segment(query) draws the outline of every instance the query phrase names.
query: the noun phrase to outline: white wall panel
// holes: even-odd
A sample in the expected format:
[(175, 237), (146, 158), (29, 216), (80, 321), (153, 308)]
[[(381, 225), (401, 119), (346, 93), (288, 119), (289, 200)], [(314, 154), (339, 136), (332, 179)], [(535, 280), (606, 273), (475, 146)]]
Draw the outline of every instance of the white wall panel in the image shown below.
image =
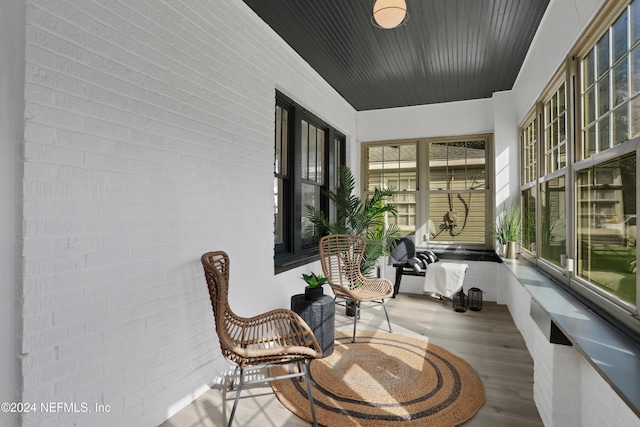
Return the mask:
[(494, 127), (493, 104), (492, 99), (480, 99), (467, 101), (420, 106), (358, 112), (358, 121), (357, 134), (358, 140), (362, 142), (431, 137), (474, 134), (492, 132)]

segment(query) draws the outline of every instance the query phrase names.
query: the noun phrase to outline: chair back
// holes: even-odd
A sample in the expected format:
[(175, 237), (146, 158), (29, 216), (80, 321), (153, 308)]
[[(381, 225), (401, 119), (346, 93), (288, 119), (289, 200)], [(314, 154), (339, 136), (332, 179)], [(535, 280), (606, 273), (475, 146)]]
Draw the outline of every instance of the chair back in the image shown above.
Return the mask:
[(204, 253), (201, 258), (214, 315), (217, 318), (219, 314), (218, 311), (221, 307), (224, 310), (228, 304), (229, 264), (229, 257), (225, 252), (220, 251)]
[(336, 234), (325, 236), (320, 240), (319, 245), (320, 259), (324, 275), (329, 279), (330, 284), (344, 287), (351, 289), (360, 286), (363, 277), (360, 271), (360, 266), (364, 255), (365, 243), (363, 237), (352, 235), (347, 235)]
[(228, 303), (229, 275), (229, 256), (223, 251), (216, 251), (203, 254), (201, 258), (206, 280), (214, 317), (218, 337), (223, 355), (227, 358), (235, 361), (236, 358), (231, 350), (234, 344), (228, 330), (227, 321), (235, 317)]

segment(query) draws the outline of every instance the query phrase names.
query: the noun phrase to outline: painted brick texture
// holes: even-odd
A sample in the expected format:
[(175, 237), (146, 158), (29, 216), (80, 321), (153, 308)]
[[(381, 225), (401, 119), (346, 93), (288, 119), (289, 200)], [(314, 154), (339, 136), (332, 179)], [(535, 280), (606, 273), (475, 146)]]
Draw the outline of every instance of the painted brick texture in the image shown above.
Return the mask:
[[(273, 274), (273, 116), (276, 87), (348, 135), (355, 135), (355, 111), (239, 0), (144, 1), (32, 0), (27, 2), (25, 89), (24, 217), (23, 286), (22, 400), (26, 402), (58, 402), (109, 405), (109, 413), (67, 411), (23, 414), (23, 426), (137, 426), (158, 424), (202, 392), (227, 366), (220, 356), (199, 258), (205, 251), (223, 249), (231, 255), (231, 304), (241, 316), (287, 305), (294, 285)], [(252, 268), (242, 268), (242, 259), (253, 252)]]
[[(17, 280), (20, 275), (22, 213), (21, 189), (22, 163), (22, 149), (24, 122), (24, 56), (25, 4), (17, 1), (0, 2), (0, 206), (0, 343), (0, 402), (16, 402), (20, 400), (20, 368), (19, 357), (20, 351), (19, 337), (21, 309), (21, 303)], [(0, 411), (0, 426), (17, 426), (19, 422), (17, 413)]]

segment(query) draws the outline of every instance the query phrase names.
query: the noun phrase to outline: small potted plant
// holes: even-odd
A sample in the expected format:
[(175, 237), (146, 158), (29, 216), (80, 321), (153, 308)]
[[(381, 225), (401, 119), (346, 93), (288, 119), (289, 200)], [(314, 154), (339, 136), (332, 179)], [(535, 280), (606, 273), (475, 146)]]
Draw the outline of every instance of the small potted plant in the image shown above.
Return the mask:
[(503, 254), (508, 258), (517, 258), (518, 252), (516, 246), (516, 244), (520, 242), (522, 230), (522, 220), (520, 206), (517, 202), (506, 206), (501, 216), (499, 217), (495, 232), (497, 238), (501, 244), (506, 246), (505, 250), (503, 250)]
[(328, 278), (322, 276), (322, 274), (318, 275), (314, 274), (316, 273), (307, 274), (302, 273), (302, 278), (307, 284), (305, 291), (305, 298), (308, 300), (317, 300), (321, 298), (324, 294), (322, 286), (328, 282)]

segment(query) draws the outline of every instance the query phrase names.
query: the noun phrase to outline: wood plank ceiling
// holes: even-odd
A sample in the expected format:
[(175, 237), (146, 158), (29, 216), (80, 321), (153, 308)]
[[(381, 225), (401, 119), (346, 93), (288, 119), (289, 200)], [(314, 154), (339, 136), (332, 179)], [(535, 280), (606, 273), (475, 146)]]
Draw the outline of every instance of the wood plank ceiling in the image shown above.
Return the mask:
[(491, 97), (494, 92), (511, 89), (550, 0), (407, 0), (408, 20), (406, 25), (390, 30), (377, 29), (371, 22), (373, 0), (242, 0), (250, 7), (358, 111), (476, 99)]

